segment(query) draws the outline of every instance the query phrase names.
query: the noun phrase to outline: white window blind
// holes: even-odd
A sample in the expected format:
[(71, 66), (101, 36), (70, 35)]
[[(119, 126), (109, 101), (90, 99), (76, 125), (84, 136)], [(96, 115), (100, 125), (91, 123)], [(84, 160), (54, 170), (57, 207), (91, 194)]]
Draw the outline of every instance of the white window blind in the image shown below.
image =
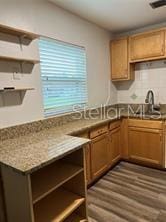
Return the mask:
[(39, 41), (39, 46), (41, 66), (41, 73), (43, 89), (44, 107), (45, 115), (48, 116), (68, 112), (72, 111), (74, 106), (78, 105), (79, 107), (83, 107), (87, 102), (87, 86), (86, 63), (86, 55), (85, 48), (80, 47), (65, 43), (59, 41), (46, 38), (41, 38)]

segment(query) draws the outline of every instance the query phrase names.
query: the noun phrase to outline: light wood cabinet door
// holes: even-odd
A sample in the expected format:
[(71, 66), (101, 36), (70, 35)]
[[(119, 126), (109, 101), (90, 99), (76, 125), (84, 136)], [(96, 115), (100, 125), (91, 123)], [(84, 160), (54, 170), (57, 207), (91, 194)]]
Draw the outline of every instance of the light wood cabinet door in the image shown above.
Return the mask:
[(127, 118), (123, 118), (121, 124), (121, 134), (120, 138), (121, 154), (122, 159), (126, 159), (127, 161), (128, 157), (128, 120)]
[(162, 130), (156, 129), (143, 128), (135, 127), (129, 127), (129, 157), (134, 160), (143, 162), (148, 164), (157, 165), (161, 166), (163, 163), (163, 137)]
[(119, 127), (115, 129), (111, 131), (110, 130), (110, 135), (109, 140), (110, 138), (109, 149), (109, 159), (110, 165), (114, 165), (115, 164), (120, 160), (121, 156), (120, 141), (120, 127)]
[(146, 60), (155, 59), (165, 56), (165, 30), (158, 30), (160, 31), (155, 31), (141, 34), (135, 35), (130, 37), (130, 42), (129, 40), (130, 48), (130, 61), (142, 61)]
[(92, 140), (91, 147), (91, 165), (92, 175), (92, 179), (94, 179), (98, 177), (104, 172), (108, 169), (108, 145), (109, 141), (108, 134), (104, 134), (104, 135), (99, 136)]
[(129, 73), (128, 66), (129, 68), (128, 58), (128, 38), (122, 38), (124, 39), (120, 39), (111, 41), (111, 78), (113, 81), (124, 80), (129, 78)]

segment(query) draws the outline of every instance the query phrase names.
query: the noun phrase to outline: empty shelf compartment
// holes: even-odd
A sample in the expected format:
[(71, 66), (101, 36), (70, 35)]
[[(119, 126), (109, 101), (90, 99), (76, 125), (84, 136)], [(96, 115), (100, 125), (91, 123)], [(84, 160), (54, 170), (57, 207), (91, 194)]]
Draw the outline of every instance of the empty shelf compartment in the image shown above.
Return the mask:
[(64, 222), (88, 222), (88, 221), (79, 215), (75, 213), (72, 214), (72, 215), (67, 218)]
[(80, 173), (83, 172), (83, 167), (79, 166), (75, 164), (67, 163), (64, 161), (58, 161), (36, 172), (31, 175), (32, 197), (33, 201), (34, 204), (59, 187)]
[(34, 212), (35, 222), (59, 222), (63, 221), (77, 209), (85, 200), (86, 199), (82, 197), (66, 190), (67, 189), (62, 188), (58, 188), (58, 189), (34, 205)]

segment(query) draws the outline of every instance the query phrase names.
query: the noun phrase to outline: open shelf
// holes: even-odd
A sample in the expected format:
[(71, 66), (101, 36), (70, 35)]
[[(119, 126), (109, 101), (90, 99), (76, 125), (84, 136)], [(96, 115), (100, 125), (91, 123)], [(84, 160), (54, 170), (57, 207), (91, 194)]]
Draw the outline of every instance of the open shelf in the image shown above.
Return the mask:
[(89, 222), (87, 220), (75, 213), (72, 214), (72, 215), (67, 218), (64, 222)]
[(28, 38), (28, 39), (32, 40), (40, 37), (38, 34), (32, 33), (24, 30), (18, 29), (4, 25), (0, 24), (0, 32), (8, 34), (13, 35), (20, 37)]
[(63, 221), (77, 209), (85, 200), (85, 198), (83, 198), (62, 188), (58, 188), (58, 189), (40, 201), (34, 205), (34, 212), (35, 222), (61, 222)]
[(57, 161), (57, 162), (46, 167), (38, 171), (31, 175), (32, 195), (33, 203), (35, 203), (40, 200), (53, 191), (83, 171), (83, 167), (80, 167), (80, 166), (68, 163), (66, 163), (63, 161)]
[(14, 92), (16, 92), (19, 91), (17, 92), (21, 91), (34, 90), (34, 88), (16, 88), (12, 89), (0, 89), (0, 93)]
[(4, 56), (0, 55), (0, 60), (5, 61), (15, 62), (26, 63), (35, 64), (40, 63), (40, 60), (30, 59), (24, 58), (20, 58), (14, 57)]

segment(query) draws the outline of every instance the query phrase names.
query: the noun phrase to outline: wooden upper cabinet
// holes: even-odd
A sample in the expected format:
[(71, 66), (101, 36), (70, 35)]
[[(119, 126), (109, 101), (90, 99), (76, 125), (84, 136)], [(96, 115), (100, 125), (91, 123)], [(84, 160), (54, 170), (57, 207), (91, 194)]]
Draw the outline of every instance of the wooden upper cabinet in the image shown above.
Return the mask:
[(158, 31), (153, 31), (145, 33), (134, 35), (129, 38), (130, 52), (130, 62), (133, 62), (159, 59), (166, 56), (166, 49), (165, 30), (156, 30)]
[(120, 39), (112, 40), (110, 45), (111, 47), (111, 80), (114, 81), (118, 81), (133, 80), (134, 78), (134, 69), (135, 63), (140, 62), (146, 61), (157, 60), (166, 58), (166, 29), (162, 27), (162, 29), (155, 30), (138, 34), (130, 36), (131, 37), (125, 37)]
[(114, 81), (127, 80), (130, 78), (129, 75), (129, 71), (128, 54), (128, 39), (126, 36), (125, 38), (111, 41), (111, 79)]

